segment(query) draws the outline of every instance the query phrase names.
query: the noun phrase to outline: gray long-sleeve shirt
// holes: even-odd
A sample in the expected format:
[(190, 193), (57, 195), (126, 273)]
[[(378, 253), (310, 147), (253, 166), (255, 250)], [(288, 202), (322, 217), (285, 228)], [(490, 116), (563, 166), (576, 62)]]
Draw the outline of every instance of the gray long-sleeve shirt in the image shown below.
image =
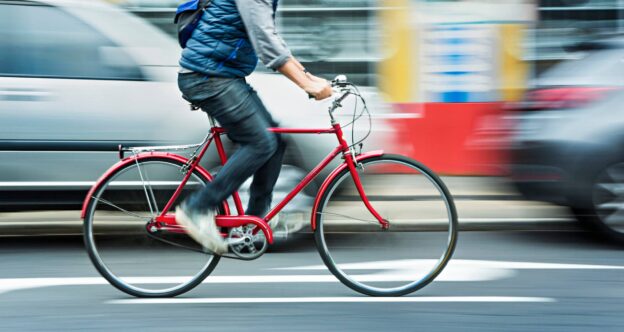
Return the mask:
[(239, 12), (254, 50), (261, 61), (268, 67), (275, 70), (285, 64), (291, 56), (291, 53), (283, 39), (278, 35), (275, 24), (273, 9), (273, 0), (235, 0)]

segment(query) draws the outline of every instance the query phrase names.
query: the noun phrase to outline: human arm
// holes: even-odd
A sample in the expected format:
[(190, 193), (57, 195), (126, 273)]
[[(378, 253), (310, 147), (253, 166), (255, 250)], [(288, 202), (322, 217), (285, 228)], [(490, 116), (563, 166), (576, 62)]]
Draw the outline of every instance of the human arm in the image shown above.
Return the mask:
[(331, 87), (327, 81), (307, 73), (301, 64), (292, 56), (287, 62), (277, 69), (281, 73), (292, 81), (317, 100), (321, 100), (329, 97), (332, 95), (332, 91)]
[(273, 6), (273, 0), (236, 0), (236, 4), (244, 24), (251, 43), (256, 53), (262, 62), (269, 68), (278, 71), (287, 77), (301, 88), (318, 100), (324, 99), (331, 96), (332, 91), (328, 82), (307, 73), (301, 63), (293, 57), (285, 42), (277, 32), (275, 24)]

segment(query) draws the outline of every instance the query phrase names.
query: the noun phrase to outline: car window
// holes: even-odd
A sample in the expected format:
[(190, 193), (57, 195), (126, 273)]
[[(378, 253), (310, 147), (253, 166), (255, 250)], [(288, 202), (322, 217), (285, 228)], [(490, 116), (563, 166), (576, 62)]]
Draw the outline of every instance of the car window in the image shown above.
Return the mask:
[(0, 1), (0, 76), (11, 76), (106, 79), (137, 80), (142, 79), (141, 71), (130, 57), (106, 37), (77, 18), (57, 7), (25, 2), (18, 4)]

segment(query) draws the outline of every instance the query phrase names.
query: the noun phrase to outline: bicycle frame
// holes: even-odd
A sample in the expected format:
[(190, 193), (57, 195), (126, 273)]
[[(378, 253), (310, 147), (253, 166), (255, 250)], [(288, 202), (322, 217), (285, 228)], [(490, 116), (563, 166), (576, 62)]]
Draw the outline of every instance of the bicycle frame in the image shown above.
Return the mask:
[[(273, 242), (272, 232), (267, 223), (276, 215), (342, 152), (345, 161), (343, 164), (349, 169), (359, 194), (368, 210), (379, 222), (382, 228), (387, 229), (389, 225), (372, 206), (365, 193), (356, 169), (356, 162), (349, 146), (343, 136), (343, 132), (340, 124), (334, 123), (331, 128), (313, 128), (309, 129), (289, 128), (268, 128), (271, 132), (283, 134), (335, 134), (339, 143), (319, 164), (308, 173), (294, 189), (263, 218), (245, 215), (243, 206), (238, 191), (232, 195), (238, 216), (228, 216), (220, 215), (216, 217), (217, 225), (221, 227), (237, 227), (251, 223), (259, 227), (265, 234), (269, 243)], [(167, 213), (179, 196), (184, 186), (195, 168), (201, 168), (199, 162), (214, 140), (222, 166), (227, 162), (227, 156), (220, 136), (227, 132), (222, 127), (212, 127), (210, 137), (189, 166), (187, 174), (165, 207), (155, 220), (157, 227), (161, 228), (165, 227), (168, 231), (174, 231), (178, 227), (175, 221), (175, 215)], [(373, 155), (382, 155), (383, 151), (374, 151)]]
[[(310, 171), (292, 191), (263, 218), (246, 215), (238, 192), (232, 194), (237, 214), (236, 216), (229, 215), (230, 211), (229, 207), (224, 202), (224, 208), (226, 215), (217, 215), (216, 220), (218, 226), (230, 228), (243, 226), (251, 223), (259, 228), (255, 231), (263, 230), (269, 244), (273, 244), (273, 234), (268, 222), (276, 215), (339, 155), (343, 155), (344, 162), (332, 172), (320, 189), (316, 197), (317, 201), (331, 179), (345, 168), (349, 170), (357, 190), (364, 204), (383, 229), (388, 229), (389, 225), (372, 206), (365, 193), (356, 168), (358, 161), (370, 157), (382, 155), (384, 151), (374, 151), (356, 156), (344, 138), (341, 125), (332, 119), (332, 128), (268, 128), (271, 132), (283, 134), (335, 134), (339, 144), (314, 168)], [(213, 179), (210, 173), (201, 167), (199, 163), (214, 140), (222, 166), (228, 161), (221, 137), (226, 133), (225, 129), (213, 125), (208, 136), (203, 143), (195, 145), (171, 147), (158, 147), (136, 148), (129, 150), (143, 152), (124, 159), (103, 175), (92, 188), (88, 194), (83, 204), (82, 219), (86, 212), (86, 207), (96, 188), (112, 174), (117, 169), (140, 159), (154, 157), (172, 158), (182, 162), (186, 162), (186, 173), (182, 181), (158, 216), (146, 225), (147, 231), (162, 230), (178, 233), (182, 233), (186, 231), (175, 222), (175, 214), (169, 211), (182, 192), (183, 189), (195, 169), (209, 180)], [(153, 152), (158, 150), (187, 149), (191, 147), (198, 147), (199, 153), (188, 159), (176, 154), (161, 152)], [(315, 228), (314, 210), (312, 216), (312, 228)], [(120, 155), (123, 159), (123, 150), (120, 146)]]

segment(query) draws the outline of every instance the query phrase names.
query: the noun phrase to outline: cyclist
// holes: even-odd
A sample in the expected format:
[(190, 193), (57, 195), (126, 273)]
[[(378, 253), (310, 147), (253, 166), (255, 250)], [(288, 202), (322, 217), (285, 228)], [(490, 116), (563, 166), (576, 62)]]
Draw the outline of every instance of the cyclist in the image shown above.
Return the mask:
[(247, 214), (263, 217), (270, 207), (273, 189), (280, 172), (285, 146), (279, 134), (270, 133), (265, 129), (278, 126), (252, 87), (244, 80), (255, 68), (259, 58), (267, 67), (280, 72), (317, 100), (328, 98), (332, 93), (330, 84), (325, 80), (312, 75), (294, 58), (283, 40), (276, 31), (275, 18), (278, 0), (213, 0), (206, 9), (182, 53), (178, 83), (184, 99), (197, 106), (214, 118), (227, 130), (228, 137), (239, 145), (239, 149), (234, 153), (215, 178), (201, 190), (191, 195), (176, 208), (176, 221), (186, 227), (190, 236), (208, 249), (219, 254), (227, 251), (227, 244), (221, 236), (214, 219), (214, 209), (235, 191), (248, 178), (253, 175)]

